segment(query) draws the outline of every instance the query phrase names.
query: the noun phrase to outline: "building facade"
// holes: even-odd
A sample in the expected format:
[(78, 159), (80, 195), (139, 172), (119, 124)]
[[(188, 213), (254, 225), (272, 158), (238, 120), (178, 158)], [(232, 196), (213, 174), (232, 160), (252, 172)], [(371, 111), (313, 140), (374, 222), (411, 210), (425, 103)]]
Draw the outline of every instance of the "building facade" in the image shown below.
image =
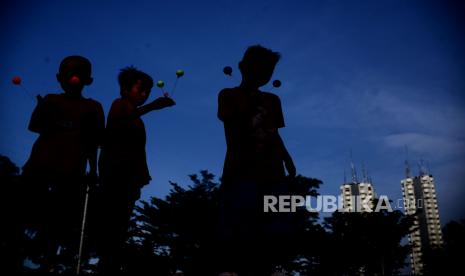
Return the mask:
[(412, 231), (409, 235), (409, 242), (412, 247), (412, 251), (410, 255), (412, 271), (416, 275), (421, 275), (424, 267), (424, 255), (426, 251), (432, 248), (442, 246), (442, 236), (435, 185), (433, 176), (420, 171), (420, 176), (411, 177), (407, 174), (406, 178), (401, 180), (401, 184), (404, 202), (405, 215), (412, 215), (414, 219), (414, 223), (412, 227)]
[(343, 212), (372, 212), (374, 208), (374, 204), (375, 192), (372, 184), (367, 181), (359, 183), (346, 183), (340, 186), (341, 191), (341, 195), (343, 204)]

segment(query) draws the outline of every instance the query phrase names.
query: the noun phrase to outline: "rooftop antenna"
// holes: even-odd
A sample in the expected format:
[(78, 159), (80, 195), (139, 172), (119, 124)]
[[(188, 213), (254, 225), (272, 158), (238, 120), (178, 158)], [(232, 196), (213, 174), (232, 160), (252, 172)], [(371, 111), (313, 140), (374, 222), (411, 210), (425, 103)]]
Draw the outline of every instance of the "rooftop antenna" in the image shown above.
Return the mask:
[(433, 175), (432, 174), (430, 166), (430, 163), (427, 159), (426, 161), (426, 168), (429, 175)]
[(355, 166), (353, 162), (352, 155), (352, 150), (350, 150), (350, 159), (352, 174), (352, 182), (356, 184), (357, 183), (358, 183), (356, 171)]
[(422, 176), (426, 174), (427, 174), (427, 173), (424, 166), (424, 160), (422, 159), (420, 159), (419, 163), (418, 161), (419, 172), (420, 176)]
[(372, 180), (368, 170), (367, 168), (366, 173), (368, 183), (372, 184)]
[(362, 162), (362, 172), (363, 182), (368, 182), (367, 173), (366, 167), (365, 166), (365, 162)]
[(405, 146), (405, 152), (406, 156), (405, 163), (405, 172), (406, 178), (411, 178), (411, 171), (410, 166), (408, 160), (408, 148), (406, 144)]

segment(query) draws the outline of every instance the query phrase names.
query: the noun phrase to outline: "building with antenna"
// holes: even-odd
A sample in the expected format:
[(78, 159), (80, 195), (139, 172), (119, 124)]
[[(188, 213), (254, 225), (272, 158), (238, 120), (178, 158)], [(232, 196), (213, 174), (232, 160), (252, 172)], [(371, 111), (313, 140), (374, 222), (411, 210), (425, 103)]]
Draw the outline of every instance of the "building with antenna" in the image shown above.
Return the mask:
[[(343, 212), (369, 212), (373, 211), (374, 207), (375, 190), (372, 184), (371, 178), (369, 177), (364, 164), (362, 164), (362, 172), (363, 176), (361, 181), (359, 183), (355, 166), (351, 159), (351, 167), (352, 175), (351, 182), (347, 182), (346, 177), (344, 172), (344, 183), (340, 186), (341, 192), (341, 196), (343, 203)], [(362, 203), (367, 202), (367, 205)]]
[(433, 248), (442, 246), (442, 236), (435, 185), (433, 176), (426, 170), (422, 160), (419, 164), (419, 175), (413, 177), (407, 160), (405, 162), (405, 179), (401, 179), (401, 184), (404, 202), (405, 213), (414, 217), (414, 223), (411, 229), (412, 231), (409, 235), (409, 241), (412, 248), (410, 256), (411, 265), (413, 274), (418, 275), (422, 274), (424, 266), (424, 253)]

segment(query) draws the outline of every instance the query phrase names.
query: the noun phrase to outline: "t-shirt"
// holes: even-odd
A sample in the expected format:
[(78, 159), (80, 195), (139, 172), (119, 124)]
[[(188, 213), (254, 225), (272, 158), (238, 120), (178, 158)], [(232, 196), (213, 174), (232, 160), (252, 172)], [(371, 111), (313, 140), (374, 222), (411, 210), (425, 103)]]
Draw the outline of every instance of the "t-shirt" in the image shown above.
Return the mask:
[(285, 175), (283, 163), (283, 152), (282, 145), (279, 143), (278, 128), (285, 127), (281, 104), (279, 97), (271, 93), (265, 92), (260, 92), (253, 95), (239, 88), (223, 89), (219, 94), (218, 101), (218, 118), (224, 123), (227, 151), (223, 171), (223, 180), (279, 181)]
[(30, 157), (23, 168), (23, 175), (34, 176), (78, 178), (85, 175), (89, 153), (92, 149), (96, 150), (104, 128), (104, 114), (101, 104), (94, 100), (81, 97), (77, 98), (64, 94), (47, 94), (34, 110), (30, 120), (29, 129), (40, 134), (33, 146)]
[[(147, 165), (145, 148), (146, 142), (146, 133), (144, 123), (140, 117), (129, 119), (128, 118), (136, 109), (128, 100), (119, 98), (113, 102), (108, 116), (102, 148), (99, 161), (99, 168), (100, 176), (105, 179), (113, 182), (117, 182), (121, 185), (129, 185), (133, 187), (139, 188), (148, 183), (151, 179)], [(118, 187), (125, 190), (128, 187)]]

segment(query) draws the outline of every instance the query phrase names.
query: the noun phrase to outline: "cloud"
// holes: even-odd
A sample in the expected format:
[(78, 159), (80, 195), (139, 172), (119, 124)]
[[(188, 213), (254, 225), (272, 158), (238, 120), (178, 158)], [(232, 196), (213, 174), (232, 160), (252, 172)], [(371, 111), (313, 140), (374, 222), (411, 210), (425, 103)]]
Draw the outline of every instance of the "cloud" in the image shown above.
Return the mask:
[[(321, 84), (304, 83), (296, 86), (296, 91), (312, 91), (312, 93), (298, 94), (289, 104), (287, 115), (290, 121), (303, 128), (321, 127), (326, 128), (339, 128), (343, 130), (367, 130), (385, 135), (391, 133), (414, 132), (454, 137), (465, 137), (465, 111), (461, 103), (448, 98), (446, 89), (437, 87), (428, 91), (409, 85), (398, 85), (386, 82), (369, 73), (363, 74), (347, 73), (346, 76), (333, 77), (333, 79), (320, 80)], [(346, 80), (352, 76), (353, 80)]]
[(465, 140), (452, 138), (443, 136), (437, 136), (419, 133), (412, 132), (410, 133), (402, 133), (389, 135), (384, 138), (385, 144), (390, 147), (399, 148), (407, 146), (409, 150), (426, 157), (433, 157), (436, 159), (441, 159), (456, 156), (463, 156), (465, 152)]

